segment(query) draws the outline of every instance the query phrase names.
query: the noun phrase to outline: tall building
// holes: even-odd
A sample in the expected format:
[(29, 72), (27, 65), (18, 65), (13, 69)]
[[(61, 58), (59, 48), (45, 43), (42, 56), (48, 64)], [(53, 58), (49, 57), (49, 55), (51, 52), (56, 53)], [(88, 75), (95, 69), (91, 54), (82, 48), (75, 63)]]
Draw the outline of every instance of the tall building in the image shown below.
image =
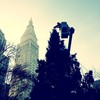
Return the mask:
[(37, 66), (37, 62), (39, 50), (39, 45), (38, 47), (36, 35), (35, 33), (33, 24), (32, 19), (30, 19), (29, 24), (26, 29), (24, 33), (21, 38), (20, 42), (18, 46), (18, 50), (16, 55), (16, 59), (15, 61), (16, 65), (14, 69), (13, 70), (13, 71), (10, 84), (9, 96), (10, 100), (30, 100), (31, 98), (30, 99), (30, 94), (34, 85), (34, 81), (33, 77), (35, 74), (35, 70)]
[(20, 40), (20, 44), (18, 46), (18, 51), (16, 57), (16, 64), (19, 64), (24, 65), (25, 64), (29, 66), (27, 67), (31, 70), (29, 71), (33, 73), (33, 69), (34, 70), (34, 72), (37, 66), (37, 61), (39, 53), (39, 47), (37, 43), (37, 38), (35, 33), (33, 24), (32, 19), (30, 19), (29, 24), (26, 29)]
[(0, 30), (0, 92), (1, 90), (0, 95), (0, 100), (5, 100), (5, 95), (6, 87), (5, 78), (6, 80), (6, 75), (8, 67), (9, 61), (9, 57), (8, 57), (4, 55), (6, 43), (6, 40), (3, 32)]

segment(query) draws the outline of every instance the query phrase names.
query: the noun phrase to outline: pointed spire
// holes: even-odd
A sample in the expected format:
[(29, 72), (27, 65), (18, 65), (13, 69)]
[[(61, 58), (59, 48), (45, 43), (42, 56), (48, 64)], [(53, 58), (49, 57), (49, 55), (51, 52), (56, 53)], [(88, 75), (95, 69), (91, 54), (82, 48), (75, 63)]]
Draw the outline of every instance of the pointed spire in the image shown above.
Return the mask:
[(24, 41), (25, 40), (24, 37), (27, 38), (28, 36), (32, 36), (30, 37), (35, 39), (33, 39), (36, 43), (37, 41), (37, 39), (34, 29), (32, 18), (30, 18), (29, 23), (23, 35), (22, 36), (21, 41)]
[(34, 25), (33, 24), (32, 18), (30, 18), (29, 25), (30, 26)]

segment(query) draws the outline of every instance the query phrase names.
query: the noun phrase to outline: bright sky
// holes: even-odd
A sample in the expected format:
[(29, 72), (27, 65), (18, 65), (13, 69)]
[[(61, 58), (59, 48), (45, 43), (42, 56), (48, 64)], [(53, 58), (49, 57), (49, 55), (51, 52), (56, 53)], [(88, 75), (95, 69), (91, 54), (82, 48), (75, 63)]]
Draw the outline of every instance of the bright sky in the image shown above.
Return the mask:
[(21, 37), (25, 30), (30, 18), (32, 18), (35, 31), (38, 39), (38, 43), (40, 47), (40, 58), (44, 58), (46, 50), (47, 44), (47, 40), (49, 40), (50, 34), (50, 33), (52, 30), (53, 26), (55, 26), (57, 22), (67, 21), (65, 22), (67, 22), (69, 26), (73, 26), (75, 29), (75, 33), (73, 36), (72, 48), (71, 52), (73, 53), (77, 53), (77, 57), (81, 64), (87, 68), (88, 69), (92, 68), (93, 70), (95, 67), (95, 70), (100, 71), (100, 29), (100, 0), (0, 0), (0, 28), (5, 34), (7, 40), (15, 43), (19, 43)]

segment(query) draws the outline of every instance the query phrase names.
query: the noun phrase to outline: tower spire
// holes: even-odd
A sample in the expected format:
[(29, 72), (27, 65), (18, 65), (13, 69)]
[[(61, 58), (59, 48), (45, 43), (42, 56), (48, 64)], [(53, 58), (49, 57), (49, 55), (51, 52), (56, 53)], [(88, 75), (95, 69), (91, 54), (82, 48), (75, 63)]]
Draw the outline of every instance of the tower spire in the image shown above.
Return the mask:
[(32, 18), (30, 18), (29, 25), (30, 26), (34, 25), (33, 24)]
[[(37, 40), (33, 25), (32, 19), (32, 17), (29, 21), (28, 25), (23, 35), (22, 35), (20, 43), (18, 45), (18, 50), (16, 54), (15, 64), (18, 65), (22, 65), (20, 66), (18, 66), (19, 67), (23, 70), (21, 71), (24, 71), (24, 73), (28, 73), (31, 76), (36, 75), (35, 69), (36, 70), (38, 64), (37, 63), (39, 47), (37, 43)], [(17, 77), (16, 75), (18, 74), (14, 75), (13, 73), (12, 77), (14, 77), (11, 81), (11, 87), (9, 93), (9, 97), (12, 98), (14, 97), (15, 99), (15, 97), (19, 100), (20, 100), (21, 97), (21, 100), (25, 100), (27, 98), (29, 100), (30, 100), (30, 96), (32, 89), (32, 88), (34, 85), (34, 81), (32, 79), (24, 78), (25, 77), (21, 78), (20, 76)], [(23, 86), (27, 86), (25, 87), (28, 88), (22, 91), (20, 91)], [(15, 81), (15, 79), (18, 79), (18, 82)], [(14, 88), (17, 86), (19, 88)], [(15, 70), (17, 67), (17, 66), (16, 67)], [(14, 84), (13, 82), (14, 80)], [(26, 81), (23, 81), (24, 80)]]

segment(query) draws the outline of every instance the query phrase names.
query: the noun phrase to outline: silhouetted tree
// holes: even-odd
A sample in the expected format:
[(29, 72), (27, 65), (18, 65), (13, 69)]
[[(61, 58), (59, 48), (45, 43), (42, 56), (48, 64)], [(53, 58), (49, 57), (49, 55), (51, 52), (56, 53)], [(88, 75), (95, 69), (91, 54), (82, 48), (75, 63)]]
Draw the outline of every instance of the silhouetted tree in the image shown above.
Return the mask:
[(36, 100), (41, 100), (39, 99), (48, 100), (64, 100), (72, 97), (73, 91), (76, 93), (78, 92), (78, 90), (80, 87), (81, 76), (80, 69), (79, 65), (80, 65), (76, 58), (76, 54), (72, 55), (69, 55), (68, 51), (65, 47), (64, 45), (64, 41), (60, 39), (59, 33), (54, 29), (52, 33), (51, 32), (50, 40), (48, 42), (48, 46), (46, 56), (46, 60), (42, 60), (38, 61), (38, 68), (36, 72), (38, 73), (37, 80), (37, 82), (34, 88), (33, 89), (32, 96), (33, 96), (32, 98)]
[(0, 29), (0, 100), (5, 100), (6, 90), (6, 83), (5, 82), (7, 70), (8, 69), (9, 57), (4, 53), (8, 50), (5, 50), (7, 46), (6, 45), (6, 40), (4, 36), (4, 34)]
[(91, 70), (87, 73), (85, 73), (83, 80), (84, 83), (86, 84), (87, 88), (91, 88), (94, 81), (93, 74), (92, 70)]
[(93, 95), (95, 98), (95, 100), (99, 100), (100, 98), (100, 80), (95, 80), (97, 81), (94, 81), (93, 85), (95, 89), (96, 92), (95, 93), (97, 94)]
[(30, 94), (32, 90), (32, 88), (34, 84), (33, 81), (34, 83), (34, 75), (31, 73), (29, 67), (28, 69), (28, 65), (17, 65), (13, 68), (12, 75), (10, 83), (9, 98), (8, 100), (30, 100)]
[(89, 100), (97, 100), (96, 97), (96, 92), (93, 86), (94, 80), (93, 75), (93, 71), (91, 69), (87, 74), (86, 72), (82, 80), (82, 88), (81, 86), (82, 91), (82, 95), (84, 99)]

